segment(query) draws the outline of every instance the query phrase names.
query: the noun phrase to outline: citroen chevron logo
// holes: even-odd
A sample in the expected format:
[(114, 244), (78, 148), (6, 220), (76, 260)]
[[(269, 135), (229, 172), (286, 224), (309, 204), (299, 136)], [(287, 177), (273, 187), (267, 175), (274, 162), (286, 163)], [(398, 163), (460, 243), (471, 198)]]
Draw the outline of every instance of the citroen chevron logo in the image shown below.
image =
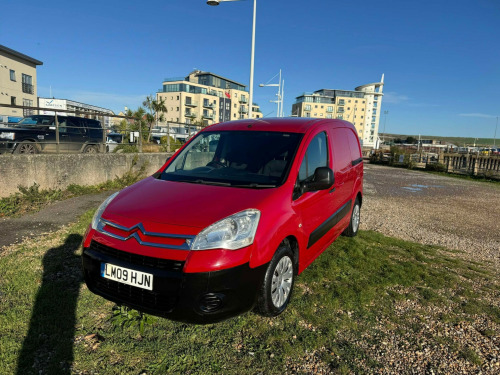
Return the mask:
[[(97, 231), (110, 237), (123, 241), (127, 241), (133, 238), (141, 245), (146, 246), (172, 249), (189, 250), (190, 248), (188, 242), (191, 243), (191, 241), (196, 236), (192, 235), (173, 234), (150, 232), (146, 231), (142, 223), (139, 223), (129, 228), (117, 224), (103, 219), (101, 219), (97, 228)], [(143, 241), (140, 237), (139, 232), (146, 236), (151, 237), (183, 239), (187, 240), (181, 245), (174, 245)], [(130, 233), (127, 237), (124, 237), (114, 233), (112, 233), (104, 228), (107, 226), (113, 227), (125, 232)]]

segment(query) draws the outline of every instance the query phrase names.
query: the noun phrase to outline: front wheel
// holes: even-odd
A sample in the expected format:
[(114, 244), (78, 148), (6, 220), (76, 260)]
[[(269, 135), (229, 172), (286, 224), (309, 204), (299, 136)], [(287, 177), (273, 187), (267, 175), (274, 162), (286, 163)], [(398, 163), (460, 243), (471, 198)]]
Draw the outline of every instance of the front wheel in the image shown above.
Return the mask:
[(361, 205), (360, 204), (359, 199), (356, 199), (354, 206), (352, 210), (350, 222), (348, 227), (344, 230), (343, 235), (348, 237), (352, 237), (356, 236), (359, 228), (360, 218), (360, 209)]
[(14, 153), (19, 154), (37, 154), (39, 151), (37, 146), (36, 143), (29, 141), (22, 141), (22, 142), (18, 144), (14, 151)]
[(278, 315), (284, 311), (288, 304), (291, 298), (294, 282), (296, 272), (294, 262), (294, 257), (289, 243), (286, 239), (278, 248), (270, 263), (269, 264), (257, 299), (256, 312), (264, 316), (272, 317)]

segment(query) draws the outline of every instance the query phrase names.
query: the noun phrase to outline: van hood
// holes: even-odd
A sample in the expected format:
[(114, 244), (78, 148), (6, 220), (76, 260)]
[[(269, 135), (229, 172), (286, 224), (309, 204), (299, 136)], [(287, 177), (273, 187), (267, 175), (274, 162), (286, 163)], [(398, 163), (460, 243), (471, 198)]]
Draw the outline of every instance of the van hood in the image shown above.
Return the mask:
[(153, 177), (149, 177), (121, 191), (112, 201), (103, 213), (103, 218), (107, 218), (115, 222), (123, 218), (123, 224), (130, 226), (132, 222), (143, 223), (149, 222), (174, 226), (194, 227), (202, 229), (226, 217), (246, 209), (255, 208), (259, 210), (264, 201), (271, 198), (277, 188), (261, 189), (256, 189), (206, 185), (191, 183), (160, 180)]

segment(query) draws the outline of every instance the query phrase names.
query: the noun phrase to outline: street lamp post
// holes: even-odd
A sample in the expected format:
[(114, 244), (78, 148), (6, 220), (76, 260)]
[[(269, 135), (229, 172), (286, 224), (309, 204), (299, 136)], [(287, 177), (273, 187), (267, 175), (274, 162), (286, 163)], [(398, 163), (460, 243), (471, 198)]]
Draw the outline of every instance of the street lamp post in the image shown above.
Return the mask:
[(496, 146), (496, 138), (498, 123), (499, 116), (497, 116), (496, 119), (496, 123), (494, 137), (494, 146)]
[(279, 83), (275, 83), (271, 84), (267, 83), (258, 85), (261, 87), (278, 87), (277, 100), (272, 100), (269, 102), (277, 103), (277, 117), (283, 117), (283, 90), (284, 80), (281, 79), (281, 68), (279, 72), (279, 73), (272, 77), (268, 82), (272, 80), (278, 75), (279, 75)]
[[(255, 43), (255, 37), (256, 15), (256, 0), (254, 0), (253, 11), (253, 22), (252, 31), (251, 54), (250, 72), (249, 95), (249, 108), (248, 115), (250, 119), (252, 118), (253, 100), (253, 91), (254, 69), (254, 65)], [(207, 4), (211, 6), (217, 6), (222, 2), (237, 1), (241, 0), (207, 0)]]

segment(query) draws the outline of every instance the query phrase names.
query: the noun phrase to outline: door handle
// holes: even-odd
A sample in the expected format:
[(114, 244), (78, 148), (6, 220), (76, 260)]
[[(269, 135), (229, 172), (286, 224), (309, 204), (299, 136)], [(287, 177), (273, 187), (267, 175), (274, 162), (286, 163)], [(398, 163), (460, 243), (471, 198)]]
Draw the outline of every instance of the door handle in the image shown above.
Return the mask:
[(329, 192), (329, 194), (333, 193), (335, 191), (335, 187), (333, 187)]

